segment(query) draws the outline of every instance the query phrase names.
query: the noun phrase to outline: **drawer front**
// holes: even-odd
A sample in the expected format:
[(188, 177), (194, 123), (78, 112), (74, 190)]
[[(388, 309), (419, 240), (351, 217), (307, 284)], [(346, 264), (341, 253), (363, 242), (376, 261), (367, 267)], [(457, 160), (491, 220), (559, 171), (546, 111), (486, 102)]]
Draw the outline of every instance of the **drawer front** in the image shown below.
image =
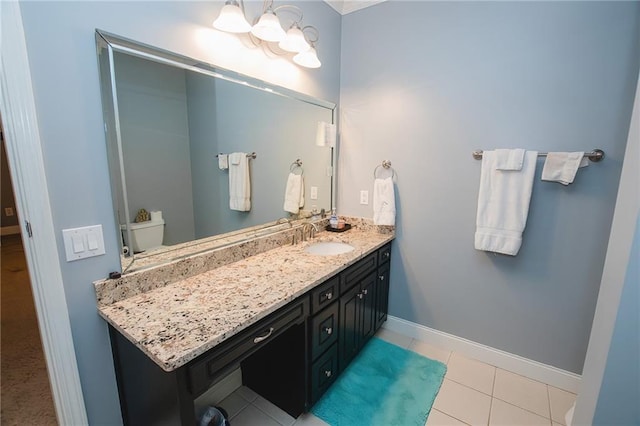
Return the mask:
[(386, 262), (389, 262), (391, 254), (391, 244), (389, 243), (383, 247), (378, 250), (378, 265), (381, 265)]
[(345, 270), (341, 275), (340, 289), (340, 293), (343, 294), (356, 284), (358, 283), (361, 278), (372, 271), (376, 268), (378, 254), (377, 252), (373, 252)]
[(327, 306), (332, 302), (338, 299), (339, 293), (339, 276), (335, 276), (315, 289), (311, 290), (311, 309), (314, 314), (318, 312)]
[(335, 344), (322, 356), (314, 363), (312, 364), (311, 375), (311, 405), (318, 401), (324, 393), (335, 380), (338, 375), (338, 352), (337, 344)]
[(330, 307), (311, 319), (311, 334), (312, 342), (311, 347), (312, 359), (314, 359), (321, 355), (323, 352), (337, 341), (338, 333), (338, 320), (339, 304), (337, 300)]
[(294, 324), (304, 321), (309, 312), (308, 299), (303, 300), (282, 308), (248, 329), (197, 358), (188, 368), (188, 373), (190, 388), (193, 395), (198, 395), (204, 391), (219, 378), (221, 374), (226, 373), (232, 367), (237, 365), (245, 358), (275, 338)]

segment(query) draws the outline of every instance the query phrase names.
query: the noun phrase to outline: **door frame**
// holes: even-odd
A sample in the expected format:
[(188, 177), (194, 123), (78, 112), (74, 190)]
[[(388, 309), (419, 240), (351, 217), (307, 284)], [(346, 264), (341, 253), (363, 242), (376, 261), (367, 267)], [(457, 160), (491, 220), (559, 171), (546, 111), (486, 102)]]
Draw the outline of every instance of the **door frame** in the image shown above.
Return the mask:
[(88, 423), (76, 358), (59, 257), (45, 171), (25, 37), (19, 1), (6, 2), (0, 1), (0, 89), (0, 113), (2, 117), (10, 172), (13, 183), (24, 249), (27, 262), (38, 322), (58, 423), (64, 425), (84, 425)]

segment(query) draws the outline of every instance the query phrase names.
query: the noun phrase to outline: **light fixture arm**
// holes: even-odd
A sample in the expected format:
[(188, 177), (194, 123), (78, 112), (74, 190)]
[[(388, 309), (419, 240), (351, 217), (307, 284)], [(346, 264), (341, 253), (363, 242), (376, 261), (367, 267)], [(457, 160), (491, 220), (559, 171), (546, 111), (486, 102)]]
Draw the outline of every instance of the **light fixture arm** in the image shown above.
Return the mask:
[[(311, 45), (315, 45), (318, 42), (319, 38), (319, 32), (317, 28), (313, 26), (306, 26), (301, 29), (307, 40)], [(305, 31), (309, 30), (313, 33), (314, 37), (315, 38), (309, 38), (305, 32)]]
[[(303, 18), (303, 14), (302, 10), (298, 7), (294, 5), (282, 5), (278, 6), (274, 9), (272, 9), (274, 13), (276, 13), (281, 10), (287, 10), (285, 9), (294, 10), (298, 15), (299, 13), (299, 18), (296, 20), (294, 20), (294, 25), (296, 25), (300, 26), (302, 22)], [(273, 1), (271, 1), (271, 6), (273, 5)]]

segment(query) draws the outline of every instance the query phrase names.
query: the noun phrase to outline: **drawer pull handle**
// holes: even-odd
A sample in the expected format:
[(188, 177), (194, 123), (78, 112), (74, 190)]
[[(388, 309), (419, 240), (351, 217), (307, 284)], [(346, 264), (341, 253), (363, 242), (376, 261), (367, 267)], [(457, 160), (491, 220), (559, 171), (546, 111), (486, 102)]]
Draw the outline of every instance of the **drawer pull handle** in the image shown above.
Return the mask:
[(380, 275), (379, 278), (379, 280), (383, 281), (385, 277), (384, 275)]
[(390, 253), (389, 252), (385, 252), (384, 255), (387, 259), (388, 258), (390, 257)]
[(265, 335), (256, 337), (253, 340), (255, 344), (259, 343), (263, 341), (271, 336), (274, 330), (273, 326), (272, 328), (271, 326), (268, 331)]
[(332, 333), (332, 329), (331, 327), (327, 327), (325, 328), (325, 332), (327, 335), (331, 335)]
[(324, 372), (326, 376), (327, 377), (331, 377), (332, 373), (333, 372), (329, 370), (325, 370), (325, 372)]
[(363, 295), (364, 294), (360, 293), (357, 295), (359, 298), (359, 299), (363, 299)]
[(332, 292), (329, 292), (325, 294), (326, 299), (328, 300), (332, 299)]
[(368, 293), (368, 289), (364, 289), (363, 292), (364, 295), (367, 295)]

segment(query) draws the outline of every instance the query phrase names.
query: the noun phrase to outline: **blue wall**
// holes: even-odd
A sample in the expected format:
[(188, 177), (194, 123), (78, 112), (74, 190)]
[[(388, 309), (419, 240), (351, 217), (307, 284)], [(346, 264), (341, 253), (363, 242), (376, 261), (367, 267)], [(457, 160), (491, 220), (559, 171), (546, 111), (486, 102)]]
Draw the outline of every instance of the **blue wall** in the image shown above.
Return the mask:
[(640, 262), (640, 214), (637, 220), (633, 245), (630, 252), (630, 256), (616, 321), (598, 401), (593, 421), (593, 425), (640, 425), (640, 368)]
[[(390, 314), (423, 325), (569, 371), (581, 374), (600, 281), (632, 107), (639, 65), (640, 2), (428, 2), (390, 1), (344, 16), (342, 32), (341, 102), (341, 133), (338, 206), (341, 213), (372, 217), (371, 207), (358, 204), (360, 189), (373, 190), (372, 171), (384, 159), (390, 159), (397, 174), (397, 233), (391, 279)], [(471, 157), (473, 149), (520, 147), (542, 151), (583, 151), (598, 147), (606, 151), (607, 159), (580, 171), (573, 186), (539, 181), (543, 160), (539, 162), (523, 244), (517, 257), (497, 256), (473, 249), (480, 162)]]
[[(106, 277), (108, 272), (120, 269), (114, 219), (111, 202), (94, 32), (96, 28), (212, 63), (334, 102), (339, 96), (340, 15), (322, 1), (286, 2), (297, 4), (303, 9), (307, 23), (317, 26), (322, 36), (317, 49), (324, 66), (318, 70), (304, 70), (287, 59), (270, 59), (259, 49), (246, 48), (237, 37), (212, 30), (211, 24), (225, 3), (221, 1), (201, 2), (178, 1), (138, 2), (103, 2), (29, 1), (20, 3), (27, 46), (52, 211), (56, 232), (60, 261), (81, 383), (90, 425), (113, 425), (121, 423), (121, 419), (106, 323), (97, 315), (95, 295), (92, 282)], [(61, 229), (102, 224), (105, 230), (106, 255), (70, 263), (65, 262)], [(254, 18), (259, 12), (262, 2), (246, 2), (248, 15)]]

